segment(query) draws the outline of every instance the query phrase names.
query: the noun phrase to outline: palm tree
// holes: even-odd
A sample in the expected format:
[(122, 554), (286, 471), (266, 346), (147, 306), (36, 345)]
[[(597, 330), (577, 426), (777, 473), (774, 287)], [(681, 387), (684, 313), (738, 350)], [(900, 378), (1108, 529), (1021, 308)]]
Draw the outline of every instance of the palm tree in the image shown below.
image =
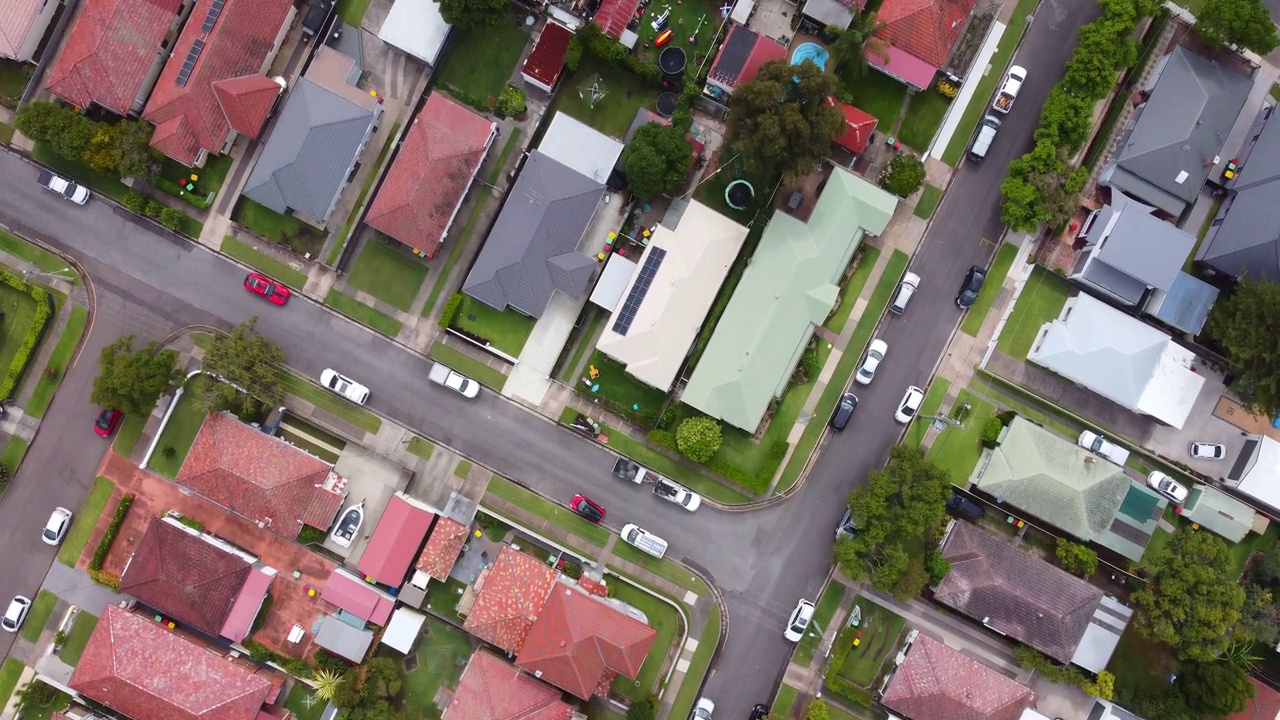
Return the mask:
[(338, 687), (344, 679), (344, 676), (331, 669), (321, 669), (313, 674), (313, 682), (315, 689), (314, 693), (317, 698), (327, 701), (332, 700)]
[(849, 28), (844, 30), (829, 26), (826, 32), (837, 37), (830, 50), (834, 69), (837, 74), (854, 78), (862, 77), (866, 73), (868, 52), (886, 62), (885, 41), (874, 36), (884, 25), (876, 20), (876, 12), (866, 11), (856, 15)]

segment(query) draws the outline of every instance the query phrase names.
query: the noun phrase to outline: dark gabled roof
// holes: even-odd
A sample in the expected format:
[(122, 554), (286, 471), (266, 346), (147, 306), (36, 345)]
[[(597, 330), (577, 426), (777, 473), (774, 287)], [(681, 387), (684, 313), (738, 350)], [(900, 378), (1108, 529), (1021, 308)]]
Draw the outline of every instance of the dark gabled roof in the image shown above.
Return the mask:
[(1088, 241), (1097, 247), (1091, 251), (1092, 259), (1085, 268), (1082, 280), (1131, 305), (1139, 304), (1148, 288), (1166, 291), (1172, 287), (1195, 243), (1195, 238), (1170, 223), (1160, 220), (1151, 214), (1152, 208), (1132, 200), (1117, 192), (1113, 194), (1112, 204), (1100, 210), (1087, 236)]
[(1275, 121), (1276, 113), (1272, 107), (1264, 111), (1267, 115), (1256, 139), (1242, 160), (1243, 164), (1233, 185), (1233, 191), (1225, 200), (1220, 211), (1221, 223), (1211, 226), (1197, 252), (1196, 260), (1234, 277), (1246, 275), (1254, 279), (1280, 281), (1280, 167), (1280, 121)]

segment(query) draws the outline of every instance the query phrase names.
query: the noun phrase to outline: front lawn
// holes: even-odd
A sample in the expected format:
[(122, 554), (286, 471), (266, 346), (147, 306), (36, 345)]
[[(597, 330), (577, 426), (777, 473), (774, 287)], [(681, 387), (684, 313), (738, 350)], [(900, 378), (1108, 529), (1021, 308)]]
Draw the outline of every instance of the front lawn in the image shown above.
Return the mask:
[(596, 545), (603, 546), (607, 543), (612, 533), (608, 528), (590, 523), (576, 514), (568, 506), (552, 502), (505, 479), (496, 478), (488, 484), (485, 495), (492, 495), (540, 517), (568, 532), (581, 537)]
[(876, 603), (860, 596), (855, 598), (853, 607), (861, 609), (861, 620), (859, 626), (845, 631), (853, 634), (857, 644), (849, 649), (839, 672), (840, 676), (860, 687), (870, 687), (876, 680), (884, 663), (892, 659), (905, 624), (904, 618)]
[(451, 321), (451, 326), (486, 340), (496, 349), (514, 357), (519, 356), (537, 320), (510, 309), (499, 311), (466, 295), (462, 295), (455, 314)]
[(296, 291), (300, 291), (304, 288), (308, 278), (307, 274), (295, 269), (277, 258), (256, 249), (241, 241), (232, 235), (226, 235), (220, 248), (223, 253), (256, 269)]
[(927, 150), (951, 104), (951, 100), (935, 90), (927, 89), (916, 93), (910, 100), (905, 116), (899, 130), (898, 139), (906, 145), (922, 153)]
[(34, 64), (4, 59), (0, 61), (0, 99), (15, 101), (21, 97), (30, 81), (35, 65)]
[(414, 255), (402, 244), (379, 235), (364, 244), (348, 276), (348, 282), (351, 286), (363, 291), (403, 311), (408, 311), (426, 277), (428, 269), (425, 263)]
[(250, 230), (272, 241), (286, 245), (300, 254), (310, 254), (314, 259), (324, 243), (325, 237), (323, 232), (291, 215), (282, 215), (248, 198), (242, 196), (233, 209), (232, 220)]
[(507, 379), (506, 374), (438, 340), (429, 350), (428, 356), (496, 391), (501, 391)]
[[(589, 55), (584, 55), (577, 72), (565, 77), (553, 104), (553, 110), (562, 111), (607, 135), (620, 140), (625, 136), (640, 107), (652, 107), (659, 92), (636, 75), (620, 70)], [(593, 108), (590, 101), (592, 94), (590, 89), (598, 84), (604, 94)]]
[(104, 194), (120, 201), (130, 189), (122, 184), (117, 177), (97, 172), (78, 162), (67, 159), (55, 152), (49, 144), (44, 142), (36, 142), (32, 150), (32, 157), (59, 174), (72, 179), (96, 192)]
[(431, 712), (437, 692), (442, 688), (454, 688), (473, 650), (469, 636), (456, 628), (436, 618), (428, 616), (416, 645), (417, 667), (404, 674), (403, 687), (406, 713), (408, 717), (421, 718), (438, 716), (438, 710)]
[(192, 168), (184, 165), (166, 156), (161, 156), (161, 164), (160, 177), (170, 181), (175, 184), (194, 175), (199, 179), (194, 180), (201, 200), (208, 195), (216, 196), (223, 184), (230, 169), (234, 162), (234, 158), (230, 154), (211, 156), (202, 168)]
[(0, 703), (7, 703), (13, 692), (25, 666), (19, 661), (13, 658), (9, 658), (4, 661), (2, 668), (0, 666)]
[(454, 87), (480, 101), (487, 102), (492, 106), (501, 90), (507, 85), (531, 36), (525, 30), (507, 21), (495, 27), (479, 29), (456, 28), (453, 32), (447, 56), (438, 72), (439, 84)]
[(667, 398), (667, 393), (647, 385), (626, 372), (625, 366), (606, 356), (598, 350), (593, 350), (583, 374), (589, 379), (593, 367), (598, 373), (589, 387), (579, 379), (572, 384), (578, 392), (594, 400), (598, 398), (604, 400), (607, 408), (624, 415), (643, 430), (651, 430)]
[(88, 310), (84, 307), (76, 306), (72, 308), (59, 339), (48, 360), (45, 372), (41, 373), (31, 396), (24, 409), (27, 414), (37, 418), (42, 417), (49, 405), (64, 373), (68, 368), (71, 357), (78, 345), (88, 320)]
[[(75, 276), (75, 271), (69, 267), (66, 260), (22, 239), (8, 232), (0, 231), (0, 249), (28, 261), (43, 271), (55, 275), (61, 275), (65, 271)], [(74, 284), (80, 282), (77, 277), (70, 280)]]
[(326, 295), (325, 304), (356, 321), (367, 326), (384, 335), (393, 338), (397, 336), (402, 328), (401, 323), (396, 319), (334, 288)]
[(967, 312), (961, 328), (964, 333), (976, 337), (995, 302), (1018, 251), (1018, 247), (1003, 242), (998, 250), (981, 289), (973, 305)]
[[(0, 322), (0, 371), (9, 371), (24, 340), (33, 328), (37, 306), (36, 302), (30, 294), (16, 289), (6, 284), (0, 283), (0, 310), (3, 314), (3, 318)], [(33, 360), (39, 350), (39, 345), (31, 350), (30, 356)], [(15, 396), (19, 388), (15, 387), (12, 392)]]
[(719, 644), (721, 627), (721, 612), (718, 604), (712, 603), (710, 616), (698, 639), (698, 645), (691, 658), (684, 680), (680, 686), (667, 718), (681, 718), (688, 717), (695, 701), (697, 694), (701, 689), (711, 662)]
[(21, 638), (31, 643), (37, 642), (50, 619), (58, 598), (51, 592), (47, 590), (41, 590), (34, 599), (27, 618), (22, 627), (20, 633)]
[(845, 92), (844, 101), (876, 117), (879, 121), (877, 128), (880, 133), (887, 135), (901, 112), (907, 95), (907, 89), (905, 85), (869, 67), (865, 74), (858, 78), (847, 76), (840, 79), (840, 88)]
[(936, 210), (942, 199), (942, 190), (932, 185), (925, 185), (915, 208), (914, 213), (917, 217), (928, 220)]
[(114, 488), (113, 483), (105, 477), (98, 477), (91, 486), (79, 509), (75, 514), (71, 527), (58, 551), (58, 560), (65, 565), (73, 567), (80, 556), (96, 524), (103, 512)]
[(360, 28), (364, 16), (367, 10), (370, 0), (342, 0), (338, 5), (338, 13), (339, 17), (343, 22), (356, 28)]
[(335, 416), (339, 419), (367, 432), (375, 434), (380, 430), (381, 422), (378, 416), (344, 399), (309, 380), (290, 373), (285, 373), (280, 385), (286, 394), (294, 396), (315, 406), (318, 411), (326, 412)]
[(833, 617), (846, 595), (847, 587), (841, 583), (832, 580), (817, 602), (810, 629), (801, 640), (793, 657), (793, 662), (806, 667), (810, 664), (823, 636), (831, 630), (830, 624)]
[(1057, 318), (1072, 291), (1067, 281), (1041, 267), (1035, 267), (1027, 281), (998, 339), (997, 348), (1009, 356), (1019, 359), (1025, 359), (1043, 325)]
[(669, 650), (678, 637), (681, 621), (679, 614), (675, 608), (645, 591), (614, 577), (608, 579), (615, 598), (643, 612), (649, 624), (658, 632), (636, 678), (632, 679), (619, 675), (612, 686), (615, 692), (636, 699), (646, 698), (652, 695)]
[(175, 478), (208, 413), (197, 407), (197, 398), (209, 382), (215, 382), (201, 373), (188, 381), (183, 392), (160, 437), (150, 461), (151, 469), (171, 479)]
[(89, 639), (98, 623), (98, 617), (82, 610), (76, 616), (71, 629), (68, 633), (59, 655), (63, 662), (74, 667), (81, 657)]
[(842, 289), (839, 298), (839, 305), (824, 324), (826, 328), (834, 333), (839, 334), (843, 329), (880, 255), (880, 249), (863, 244), (859, 251), (859, 265)]
[(950, 415), (955, 418), (963, 406), (968, 405), (969, 409), (965, 411), (960, 426), (949, 427), (936, 437), (928, 452), (928, 458), (951, 474), (953, 484), (965, 486), (981, 455), (981, 436), (989, 420), (995, 417), (997, 410), (992, 404), (963, 390), (957, 397)]

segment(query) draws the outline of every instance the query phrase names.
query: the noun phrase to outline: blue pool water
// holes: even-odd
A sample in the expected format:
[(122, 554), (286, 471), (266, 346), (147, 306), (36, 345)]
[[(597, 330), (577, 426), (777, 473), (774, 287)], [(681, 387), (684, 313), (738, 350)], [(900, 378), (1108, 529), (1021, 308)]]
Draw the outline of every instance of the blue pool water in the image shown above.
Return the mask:
[(791, 62), (794, 65), (798, 65), (806, 60), (810, 60), (821, 69), (825, 71), (825, 65), (829, 57), (829, 52), (816, 43), (806, 42), (796, 47), (792, 55)]

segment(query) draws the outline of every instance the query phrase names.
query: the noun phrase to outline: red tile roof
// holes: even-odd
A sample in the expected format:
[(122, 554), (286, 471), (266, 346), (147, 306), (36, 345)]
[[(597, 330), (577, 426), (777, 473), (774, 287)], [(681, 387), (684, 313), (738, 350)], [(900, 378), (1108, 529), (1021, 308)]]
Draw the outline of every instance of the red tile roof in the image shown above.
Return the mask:
[(152, 621), (129, 613), (113, 605), (107, 605), (68, 683), (74, 690), (135, 720), (253, 720), (273, 691), (273, 685), (266, 677), (256, 674), (210, 650), (194, 643)]
[(274, 80), (263, 75), (254, 74), (217, 81), (212, 84), (214, 94), (232, 129), (238, 133), (254, 139), (258, 139), (270, 112), (284, 88)]
[(403, 581), (436, 515), (395, 494), (388, 504), (357, 565), (360, 572), (382, 584), (398, 587)]
[(380, 626), (385, 626), (395, 606), (395, 599), (381, 589), (362, 580), (340, 568), (332, 572), (321, 592), (323, 599), (360, 618)]
[(764, 35), (759, 35), (753, 48), (737, 78), (736, 85), (752, 82), (763, 64), (776, 60), (785, 60), (787, 53), (787, 46), (772, 38)]
[(120, 115), (125, 115), (142, 87), (148, 70), (181, 4), (180, 0), (84, 0), (63, 48), (47, 77), (45, 86), (51, 93), (78, 108), (85, 108), (94, 103)]
[(188, 625), (210, 636), (218, 636), (251, 570), (250, 562), (203, 539), (193, 530), (166, 519), (156, 518), (148, 525), (120, 580), (120, 591), (134, 597), (142, 603), (183, 624)]
[(1228, 717), (1227, 720), (1276, 720), (1280, 715), (1280, 693), (1264, 683), (1252, 677), (1248, 677), (1249, 682), (1255, 687), (1255, 697), (1247, 701), (1243, 710)]
[(327, 464), (278, 438), (270, 436), (225, 413), (216, 412), (207, 417), (177, 476), (177, 483), (285, 538), (294, 539), (304, 524), (323, 529), (328, 528), (342, 503), (345, 481)]
[(556, 689), (521, 671), (488, 651), (480, 650), (471, 656), (446, 711), (449, 720), (568, 720), (574, 713), (573, 708), (561, 700), (561, 693)]
[[(845, 124), (843, 132), (834, 139), (834, 143), (856, 154), (861, 153), (865, 150), (876, 127), (878, 122), (877, 118), (862, 110), (847, 104), (839, 103), (840, 107), (844, 116)], [(835, 104), (835, 100), (828, 98), (828, 104)]]
[(655, 629), (578, 590), (563, 584), (556, 584), (527, 636), (517, 658), (517, 665), (584, 700), (597, 693), (607, 695), (609, 686), (617, 673), (633, 679), (637, 675), (657, 634)]
[(0, 4), (0, 56), (12, 58), (17, 56), (26, 44), (36, 22), (46, 7), (46, 0), (7, 0)]
[(906, 660), (894, 673), (881, 699), (883, 705), (913, 720), (1017, 720), (1024, 709), (1035, 706), (1035, 694), (1030, 688), (995, 671), (936, 640), (919, 634), (907, 653)]
[(450, 518), (441, 516), (432, 530), (416, 564), (416, 569), (426, 573), (429, 577), (442, 581), (447, 578), (469, 536), (469, 528)]
[(440, 246), (475, 175), (484, 159), (494, 131), (494, 123), (441, 93), (431, 94), (406, 134), (405, 139), (370, 208), (366, 221), (372, 227), (432, 258)]
[(569, 29), (555, 22), (547, 22), (538, 40), (524, 62), (522, 73), (547, 86), (553, 86), (563, 68), (573, 34)]
[(493, 563), (476, 581), (477, 597), (464, 623), (464, 630), (510, 653), (518, 653), (555, 583), (557, 572), (538, 560), (509, 546), (504, 546)]
[(640, 6), (640, 0), (603, 0), (593, 19), (596, 24), (600, 27), (604, 34), (615, 39), (619, 39)]
[(880, 26), (875, 35), (895, 47), (938, 68), (942, 68), (948, 60), (965, 27), (966, 21), (976, 4), (976, 0), (885, 0), (876, 16)]
[[(157, 126), (151, 144), (166, 155), (186, 165), (196, 163), (202, 150), (212, 154), (220, 154), (233, 127), (219, 102), (213, 86), (220, 81), (261, 73), (274, 49), (274, 43), (293, 7), (291, 0), (228, 0), (209, 34), (202, 32), (204, 20), (214, 0), (198, 0), (157, 83), (142, 117)], [(177, 85), (177, 78), (197, 39), (205, 44), (184, 87)]]

